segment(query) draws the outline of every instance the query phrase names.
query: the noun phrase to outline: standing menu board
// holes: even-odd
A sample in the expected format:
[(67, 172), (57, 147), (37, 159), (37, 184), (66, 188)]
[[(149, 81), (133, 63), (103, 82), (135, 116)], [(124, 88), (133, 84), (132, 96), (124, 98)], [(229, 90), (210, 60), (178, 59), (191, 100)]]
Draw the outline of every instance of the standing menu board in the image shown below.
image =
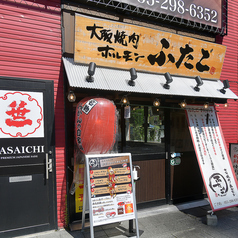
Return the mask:
[(225, 143), (221, 128), (219, 125), (217, 115), (214, 107), (210, 106), (206, 111), (202, 105), (197, 106), (193, 105), (186, 108), (189, 127), (194, 146), (196, 152), (197, 158), (211, 206), (212, 210), (215, 211), (238, 205), (238, 185), (231, 161)]
[(128, 220), (136, 219), (136, 226), (137, 236), (139, 237), (136, 206), (135, 192), (134, 187), (131, 158), (131, 153), (124, 153), (122, 154), (112, 154), (86, 155), (85, 158), (86, 171), (85, 175), (85, 179), (87, 190), (84, 190), (83, 223), (84, 227), (84, 222), (86, 203), (88, 201), (90, 220), (91, 237), (93, 237), (93, 226), (103, 225)]

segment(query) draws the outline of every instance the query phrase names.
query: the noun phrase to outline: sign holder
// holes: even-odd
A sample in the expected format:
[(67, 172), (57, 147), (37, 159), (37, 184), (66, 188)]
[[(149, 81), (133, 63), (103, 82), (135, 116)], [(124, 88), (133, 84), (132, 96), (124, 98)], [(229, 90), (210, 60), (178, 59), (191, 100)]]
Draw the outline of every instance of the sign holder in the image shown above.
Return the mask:
[(137, 215), (135, 193), (131, 157), (131, 153), (121, 153), (117, 154), (109, 154), (85, 155), (84, 189), (83, 200), (82, 225), (82, 231), (85, 227), (85, 216), (87, 211), (89, 213), (90, 225), (90, 237), (94, 238), (94, 226), (109, 224), (129, 220), (135, 220), (136, 232), (136, 237), (139, 238), (139, 232)]

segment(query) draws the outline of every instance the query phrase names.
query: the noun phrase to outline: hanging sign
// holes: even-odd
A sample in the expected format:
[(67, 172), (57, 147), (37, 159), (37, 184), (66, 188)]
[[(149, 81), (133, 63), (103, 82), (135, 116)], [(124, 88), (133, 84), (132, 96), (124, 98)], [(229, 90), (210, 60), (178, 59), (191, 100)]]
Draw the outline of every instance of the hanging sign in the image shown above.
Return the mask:
[(173, 75), (178, 75), (194, 77), (198, 75), (202, 78), (209, 79), (219, 79), (221, 74), (222, 67), (225, 55), (226, 47), (221, 45), (199, 40), (192, 38), (179, 35), (138, 26), (100, 19), (87, 17), (77, 14), (75, 16), (75, 42), (74, 61), (80, 63), (84, 63), (88, 64), (92, 61), (98, 65), (103, 66), (124, 69), (136, 68), (138, 70), (158, 73), (160, 74), (168, 72)]
[(196, 22), (216, 27), (221, 28), (222, 16), (222, 0), (208, 0), (210, 1), (202, 0), (172, 0), (174, 1), (168, 0), (137, 0), (133, 1), (129, 0), (117, 0), (119, 1), (140, 8), (149, 10), (160, 13)]
[(116, 107), (113, 102), (107, 99), (98, 97), (86, 97), (77, 104), (75, 116), (75, 136), (77, 145), (81, 152), (85, 154), (101, 154), (106, 153), (113, 148), (115, 142), (117, 127), (117, 122)]
[(238, 185), (231, 161), (225, 143), (221, 128), (218, 121), (217, 115), (213, 106), (209, 106), (208, 110), (204, 110), (203, 106), (196, 106), (188, 106), (186, 110), (189, 127), (197, 158), (203, 179), (212, 210), (215, 211), (238, 205)]
[(238, 179), (238, 144), (231, 143), (230, 146), (230, 155), (233, 166), (234, 171), (237, 179)]
[(126, 220), (131, 220), (136, 218), (136, 205), (132, 173), (131, 154), (107, 154), (101, 155), (86, 155), (87, 182), (88, 186), (88, 194), (90, 217), (90, 222), (94, 226), (102, 225), (116, 222), (120, 222)]

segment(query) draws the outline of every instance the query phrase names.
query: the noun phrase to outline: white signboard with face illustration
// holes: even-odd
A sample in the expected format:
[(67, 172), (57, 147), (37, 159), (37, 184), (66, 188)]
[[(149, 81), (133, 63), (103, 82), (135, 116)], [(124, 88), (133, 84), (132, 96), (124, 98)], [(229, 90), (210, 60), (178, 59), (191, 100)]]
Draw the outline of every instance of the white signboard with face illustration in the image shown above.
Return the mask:
[(12, 91), (0, 90), (0, 138), (35, 138), (44, 137), (43, 106), (43, 92), (28, 92)]
[(238, 205), (238, 185), (231, 161), (225, 143), (221, 128), (219, 124), (215, 109), (212, 105), (205, 111), (202, 105), (196, 106), (188, 106), (186, 110), (189, 127), (200, 169), (206, 189), (209, 200), (213, 211), (224, 209)]

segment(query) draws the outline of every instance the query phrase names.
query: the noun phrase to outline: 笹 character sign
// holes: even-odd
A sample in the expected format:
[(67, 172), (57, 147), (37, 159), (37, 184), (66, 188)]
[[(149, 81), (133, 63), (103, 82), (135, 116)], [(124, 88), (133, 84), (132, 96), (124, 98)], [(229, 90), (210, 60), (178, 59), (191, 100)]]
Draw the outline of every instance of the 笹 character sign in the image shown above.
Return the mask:
[(43, 120), (43, 99), (41, 93), (33, 93), (33, 95), (29, 92), (30, 93), (22, 92), (12, 92), (0, 91), (0, 111), (1, 115), (0, 122), (0, 138), (13, 137), (44, 137)]

